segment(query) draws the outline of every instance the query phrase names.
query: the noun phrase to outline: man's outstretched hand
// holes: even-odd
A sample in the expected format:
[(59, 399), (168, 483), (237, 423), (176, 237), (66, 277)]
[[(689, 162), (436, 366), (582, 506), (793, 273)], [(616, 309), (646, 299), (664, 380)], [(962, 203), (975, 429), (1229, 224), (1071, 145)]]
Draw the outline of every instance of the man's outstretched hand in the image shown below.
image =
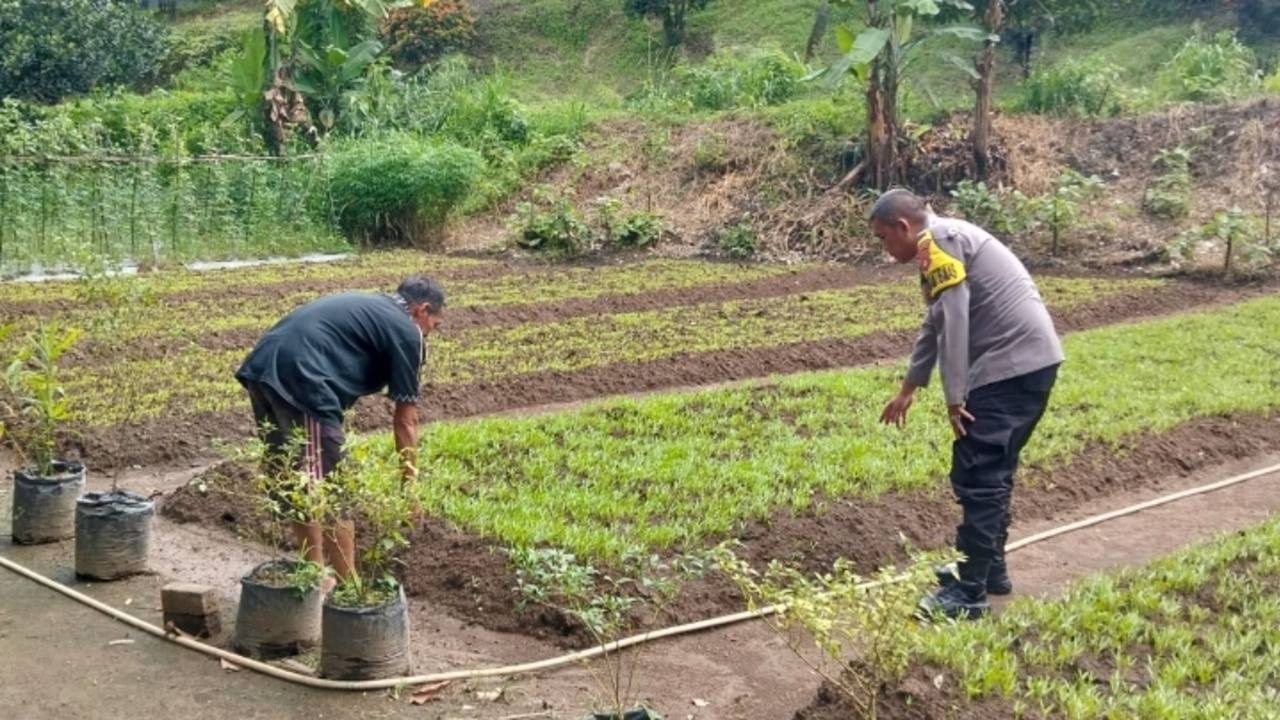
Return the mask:
[(904, 388), (887, 404), (882, 413), (880, 419), (883, 424), (895, 425), (900, 428), (905, 427), (908, 411), (913, 401), (914, 390)]

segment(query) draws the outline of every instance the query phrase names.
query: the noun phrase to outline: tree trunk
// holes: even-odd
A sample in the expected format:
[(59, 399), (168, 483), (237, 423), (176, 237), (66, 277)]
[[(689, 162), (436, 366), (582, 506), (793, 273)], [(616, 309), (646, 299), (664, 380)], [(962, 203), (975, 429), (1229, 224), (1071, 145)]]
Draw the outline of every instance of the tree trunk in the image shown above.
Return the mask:
[(1276, 192), (1270, 192), (1267, 196), (1265, 206), (1265, 216), (1264, 245), (1269, 248), (1272, 246), (1272, 225), (1276, 196)]
[(867, 168), (871, 184), (876, 188), (885, 189), (889, 181), (891, 157), (891, 132), (886, 112), (886, 90), (882, 86), (882, 60), (877, 59), (873, 64), (869, 77), (866, 100), (868, 131), (866, 153)]
[(806, 63), (812, 61), (816, 55), (817, 47), (829, 26), (831, 15), (831, 2), (825, 2), (816, 9), (814, 23), (806, 45), (804, 58)]
[(683, 45), (686, 39), (685, 32), (685, 11), (684, 4), (680, 2), (671, 2), (663, 19), (664, 40), (668, 48), (675, 48)]
[(1034, 45), (1036, 38), (1036, 31), (1029, 29), (1025, 29), (1018, 31), (1015, 35), (1015, 59), (1021, 68), (1024, 80), (1029, 79), (1031, 72), (1031, 63)]
[(897, 115), (897, 105), (899, 94), (899, 78), (900, 58), (892, 57), (883, 64), (883, 71), (885, 76), (884, 87), (884, 122), (886, 134), (884, 155), (886, 171), (880, 189), (887, 189), (899, 179), (897, 151), (897, 143), (899, 136), (899, 127)]
[[(972, 139), (976, 175), (979, 180), (986, 180), (989, 170), (990, 158), (989, 151), (991, 127), (991, 112), (997, 40), (989, 38), (985, 42), (984, 48), (975, 64), (980, 77), (973, 83), (976, 93), (976, 106)], [(997, 35), (1003, 22), (1003, 0), (989, 0), (984, 19), (985, 29), (993, 36)]]

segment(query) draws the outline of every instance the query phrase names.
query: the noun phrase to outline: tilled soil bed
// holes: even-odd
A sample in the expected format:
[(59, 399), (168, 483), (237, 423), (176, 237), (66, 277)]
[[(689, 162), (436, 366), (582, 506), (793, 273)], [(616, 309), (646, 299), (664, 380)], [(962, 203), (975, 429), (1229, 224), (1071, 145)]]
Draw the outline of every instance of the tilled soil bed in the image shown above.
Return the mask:
[[(1095, 445), (1070, 462), (1050, 468), (1030, 468), (1022, 473), (1015, 497), (1015, 514), (1021, 519), (1044, 519), (1066, 514), (1087, 501), (1125, 491), (1159, 487), (1165, 482), (1213, 465), (1272, 452), (1280, 442), (1280, 415), (1238, 415), (1204, 418), (1184, 424), (1167, 433), (1137, 435), (1116, 448)], [(900, 535), (916, 547), (936, 548), (948, 545), (959, 514), (940, 480), (937, 492), (910, 495), (890, 494), (875, 499), (829, 498), (821, 513), (779, 513), (768, 520), (751, 522), (737, 533), (739, 555), (760, 566), (777, 558), (814, 572), (829, 567), (837, 557), (848, 558), (863, 573), (906, 557)], [(517, 613), (516, 581), (500, 545), (432, 519), (413, 533), (410, 547), (402, 556), (401, 576), (410, 594), (447, 609), (449, 613), (487, 628), (553, 638), (569, 647), (588, 644), (584, 633), (555, 610), (533, 607)], [(265, 530), (264, 517), (254, 508), (248, 473), (242, 468), (221, 466), (163, 498), (160, 513), (177, 521), (219, 526), (252, 538)], [(687, 622), (742, 609), (742, 599), (729, 582), (717, 575), (688, 584), (663, 617), (647, 619), (656, 624)]]
[[(877, 332), (852, 339), (831, 339), (764, 347), (682, 354), (647, 362), (616, 363), (573, 371), (545, 371), (517, 374), (479, 382), (424, 385), (421, 416), (424, 421), (449, 420), (609, 396), (764, 377), (771, 375), (854, 366), (900, 358), (909, 351), (915, 330)], [(131, 465), (153, 465), (208, 457), (213, 439), (236, 441), (253, 432), (247, 402), (242, 412), (227, 411), (165, 417), (104, 427), (70, 435), (63, 441), (75, 456), (91, 458), (96, 469), (108, 470)], [(1273, 290), (1270, 286), (1223, 287), (1219, 284), (1173, 281), (1165, 287), (1101, 299), (1086, 306), (1053, 312), (1059, 332), (1070, 332), (1206, 306), (1232, 303)], [(753, 284), (752, 297), (770, 297), (795, 292), (798, 283), (840, 283), (854, 280), (824, 271), (783, 279), (776, 278)], [(354, 413), (354, 427), (362, 431), (387, 429), (392, 414), (389, 401), (373, 396), (358, 403)], [(676, 299), (664, 292), (625, 299), (637, 306)], [(617, 312), (624, 300), (614, 297), (591, 300), (601, 313)], [(249, 347), (253, 339), (246, 335), (235, 340)], [(854, 272), (858, 279), (865, 280), (866, 271)]]

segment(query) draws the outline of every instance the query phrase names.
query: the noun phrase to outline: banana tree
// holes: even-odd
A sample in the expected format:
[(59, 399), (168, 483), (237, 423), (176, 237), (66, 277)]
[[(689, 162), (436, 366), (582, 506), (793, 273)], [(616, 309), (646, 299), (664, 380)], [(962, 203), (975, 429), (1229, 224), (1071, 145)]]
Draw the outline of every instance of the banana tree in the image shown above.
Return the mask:
[(394, 8), (413, 4), (408, 0), (265, 0), (264, 30), (267, 43), (267, 64), (269, 75), (265, 90), (267, 120), (278, 145), (283, 142), (286, 125), (303, 125), (316, 135), (320, 131), (312, 126), (312, 117), (318, 117), (320, 128), (326, 132), (334, 127), (343, 97), (362, 83), (366, 71), (382, 50), (382, 45), (370, 37), (376, 22)]
[[(988, 40), (988, 33), (974, 26), (960, 25), (917, 30), (922, 21), (940, 14), (942, 5), (971, 10), (972, 6), (962, 0), (865, 0), (867, 27), (859, 33), (844, 25), (835, 28), (837, 43), (843, 55), (831, 65), (818, 73), (832, 87), (850, 73), (866, 86), (867, 135), (863, 161), (838, 184), (838, 188), (845, 188), (866, 176), (872, 186), (883, 189), (898, 180), (897, 144), (899, 136), (898, 103), (900, 86), (917, 48), (930, 39), (944, 35), (977, 41)], [(833, 0), (834, 4), (848, 8), (864, 4), (859, 0)]]
[(300, 65), (293, 82), (294, 88), (305, 95), (319, 109), (318, 117), (322, 126), (326, 132), (332, 129), (343, 97), (361, 87), (365, 81), (364, 73), (382, 51), (383, 47), (380, 41), (369, 39), (347, 49), (332, 45), (318, 51), (304, 45), (299, 48), (298, 55)]

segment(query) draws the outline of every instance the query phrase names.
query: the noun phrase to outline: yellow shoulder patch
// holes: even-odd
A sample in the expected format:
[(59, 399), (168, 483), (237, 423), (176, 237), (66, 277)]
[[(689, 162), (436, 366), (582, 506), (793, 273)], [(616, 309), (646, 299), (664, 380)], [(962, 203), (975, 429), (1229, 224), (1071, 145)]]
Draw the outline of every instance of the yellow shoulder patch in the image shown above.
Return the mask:
[(918, 242), (918, 260), (921, 276), (921, 280), (926, 296), (930, 299), (935, 298), (945, 290), (959, 284), (966, 279), (966, 271), (963, 263), (940, 248), (934, 239), (930, 231), (926, 230), (921, 236)]

